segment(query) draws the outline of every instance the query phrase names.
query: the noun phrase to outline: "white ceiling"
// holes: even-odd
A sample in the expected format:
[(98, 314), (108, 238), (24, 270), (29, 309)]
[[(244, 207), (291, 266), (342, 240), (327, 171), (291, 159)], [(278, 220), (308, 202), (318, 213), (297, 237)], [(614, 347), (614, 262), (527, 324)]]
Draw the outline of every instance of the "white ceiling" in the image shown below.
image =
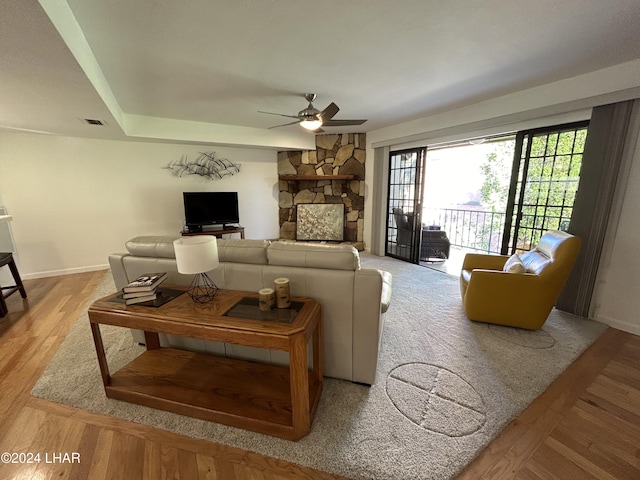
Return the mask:
[[(0, 18), (0, 127), (68, 135), (110, 138), (154, 137), (156, 121), (173, 130), (171, 139), (189, 141), (189, 127), (206, 125), (214, 144), (218, 133), (231, 131), (260, 139), (255, 143), (269, 145), (269, 138), (279, 135), (276, 145), (307, 134), (298, 125), (267, 130), (290, 119), (257, 113), (261, 110), (293, 115), (306, 106), (302, 93), (317, 92), (316, 108), (322, 109), (333, 100), (341, 109), (334, 119), (368, 118), (361, 127), (327, 128), (327, 132), (369, 131), (582, 74), (640, 58), (640, 0), (486, 0), (482, 1), (404, 0), (191, 0), (187, 2), (163, 0), (3, 0)], [(107, 127), (86, 126), (84, 117), (105, 120)]]

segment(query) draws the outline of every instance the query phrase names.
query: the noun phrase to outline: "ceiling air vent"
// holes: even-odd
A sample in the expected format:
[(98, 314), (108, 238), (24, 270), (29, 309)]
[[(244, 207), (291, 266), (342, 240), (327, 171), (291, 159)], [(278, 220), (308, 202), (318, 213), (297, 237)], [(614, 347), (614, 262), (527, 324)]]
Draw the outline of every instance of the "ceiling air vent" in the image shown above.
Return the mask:
[(84, 119), (86, 123), (87, 123), (91, 125), (96, 125), (101, 126), (105, 124), (100, 120), (94, 119)]

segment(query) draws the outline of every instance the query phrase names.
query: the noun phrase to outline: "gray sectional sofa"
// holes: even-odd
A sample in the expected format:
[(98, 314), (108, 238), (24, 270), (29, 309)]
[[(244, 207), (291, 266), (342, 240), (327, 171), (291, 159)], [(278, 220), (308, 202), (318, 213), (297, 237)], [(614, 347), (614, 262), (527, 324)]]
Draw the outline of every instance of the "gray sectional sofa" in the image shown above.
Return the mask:
[[(324, 244), (278, 241), (234, 239), (218, 239), (220, 266), (208, 274), (219, 288), (255, 292), (262, 288), (273, 286), (274, 278), (289, 277), (292, 296), (306, 296), (316, 299), (322, 306), (324, 360), (324, 372), (326, 376), (367, 384), (374, 384), (385, 313), (389, 306), (391, 295), (391, 276), (388, 272), (361, 268), (358, 250), (349, 245)], [(126, 242), (127, 253), (110, 254), (109, 261), (116, 287), (120, 289), (140, 274), (165, 270), (169, 274), (166, 284), (188, 285), (193, 277), (177, 273), (173, 241), (177, 236), (139, 236)], [(266, 362), (287, 363), (286, 352), (273, 351), (164, 335), (160, 342), (165, 345)], [(144, 336), (134, 331), (135, 340), (144, 343)]]

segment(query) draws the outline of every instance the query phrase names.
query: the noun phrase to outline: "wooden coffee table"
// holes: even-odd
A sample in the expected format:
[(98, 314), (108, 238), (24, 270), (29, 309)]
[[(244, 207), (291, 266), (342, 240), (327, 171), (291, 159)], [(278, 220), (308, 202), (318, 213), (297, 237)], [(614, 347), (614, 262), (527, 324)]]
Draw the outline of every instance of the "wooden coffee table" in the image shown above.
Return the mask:
[[(88, 312), (106, 395), (113, 398), (297, 441), (308, 433), (322, 392), (322, 341), (320, 305), (314, 299), (293, 297), (291, 310), (276, 309), (265, 317), (280, 317), (280, 321), (246, 318), (258, 315), (257, 294), (220, 289), (212, 303), (196, 305), (187, 294), (183, 294), (159, 307), (127, 305), (117, 299), (118, 292), (93, 303)], [(158, 332), (188, 337), (289, 352), (289, 366), (272, 365), (170, 348), (160, 347)], [(116, 373), (110, 374), (99, 324), (138, 329), (145, 331), (146, 351)], [(313, 369), (308, 368), (307, 347), (311, 338), (313, 350)], [(176, 290), (184, 287), (169, 287)]]

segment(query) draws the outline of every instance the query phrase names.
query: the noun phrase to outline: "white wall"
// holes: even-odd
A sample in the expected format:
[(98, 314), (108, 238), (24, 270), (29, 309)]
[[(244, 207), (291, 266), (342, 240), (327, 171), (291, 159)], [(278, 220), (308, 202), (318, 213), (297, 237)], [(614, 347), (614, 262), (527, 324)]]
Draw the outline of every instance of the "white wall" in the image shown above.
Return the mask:
[(616, 328), (640, 335), (640, 298), (637, 293), (640, 289), (640, 280), (638, 276), (640, 269), (640, 218), (638, 214), (638, 207), (640, 203), (640, 135), (636, 146), (622, 202), (622, 206), (617, 224), (609, 226), (613, 236), (610, 249), (603, 254), (599, 268), (596, 287), (592, 301), (592, 314), (594, 318)]
[[(124, 142), (29, 134), (0, 132), (0, 190), (5, 205), (13, 216), (12, 225), (21, 275), (26, 278), (69, 273), (107, 267), (108, 253), (124, 251), (124, 242), (133, 236), (152, 234), (177, 234), (182, 228), (184, 217), (182, 199), (182, 191), (237, 191), (239, 195), (240, 221), (245, 228), (246, 238), (276, 238), (278, 234), (277, 167), (276, 152), (269, 150), (136, 142)], [(199, 153), (210, 151), (241, 165), (240, 174), (212, 181), (197, 176), (177, 177), (163, 167), (185, 155), (194, 160)]]

